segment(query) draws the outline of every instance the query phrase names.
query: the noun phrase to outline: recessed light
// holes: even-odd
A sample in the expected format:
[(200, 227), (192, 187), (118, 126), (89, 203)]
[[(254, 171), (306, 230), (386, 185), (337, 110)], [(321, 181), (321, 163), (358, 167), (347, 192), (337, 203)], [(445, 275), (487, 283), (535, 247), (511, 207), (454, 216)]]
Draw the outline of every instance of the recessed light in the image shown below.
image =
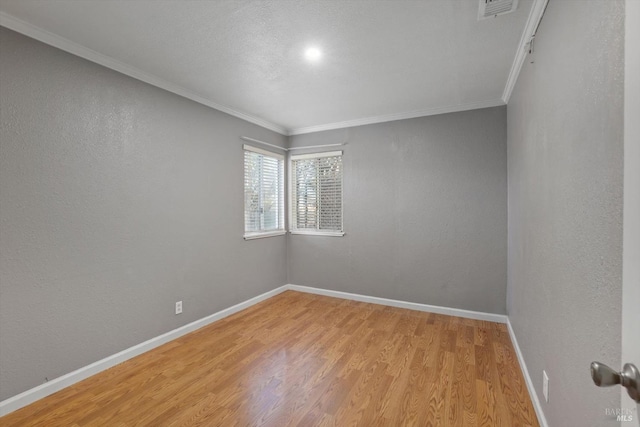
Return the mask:
[(306, 59), (313, 62), (318, 61), (322, 55), (322, 52), (316, 47), (310, 47), (306, 49), (305, 54)]

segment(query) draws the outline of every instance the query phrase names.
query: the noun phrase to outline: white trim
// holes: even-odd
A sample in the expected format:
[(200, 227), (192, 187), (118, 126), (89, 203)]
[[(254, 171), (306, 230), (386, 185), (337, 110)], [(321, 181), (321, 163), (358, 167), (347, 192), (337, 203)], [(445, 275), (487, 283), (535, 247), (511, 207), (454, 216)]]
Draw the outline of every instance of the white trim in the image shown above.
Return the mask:
[(422, 304), (363, 295), (290, 284), (287, 284), (183, 326), (134, 346), (57, 378), (0, 402), (0, 416), (6, 415), (89, 377), (205, 326), (288, 290), (314, 294), (414, 310), (494, 322), (506, 324), (533, 404), (541, 427), (548, 427), (547, 423), (513, 330), (508, 317), (504, 315)]
[(473, 102), (464, 104), (402, 112), (318, 125), (288, 129), (265, 119), (242, 112), (214, 101), (171, 82), (88, 48), (3, 12), (0, 12), (0, 25), (75, 55), (119, 72), (128, 76), (184, 97), (193, 101), (212, 108), (286, 136), (290, 136), (328, 130), (345, 128), (434, 115), (505, 105), (508, 101), (526, 56), (526, 47), (548, 0), (535, 0), (524, 31), (501, 99)]
[(536, 30), (541, 19), (548, 1), (549, 0), (534, 0), (525, 28), (522, 34), (510, 72), (503, 92), (502, 99), (504, 105), (508, 103), (527, 55), (529, 43)]
[[(455, 105), (368, 117), (326, 124), (288, 129), (282, 126), (262, 118), (236, 110), (228, 106), (221, 104), (176, 84), (149, 73), (50, 32), (6, 13), (0, 11), (0, 25), (42, 42), (149, 84), (179, 95), (183, 97), (286, 136), (290, 136), (315, 132), (414, 118), (505, 105), (511, 93), (524, 59), (524, 53), (520, 46), (513, 64), (502, 99), (498, 99)], [(539, 2), (545, 3), (549, 0), (535, 0), (529, 18), (530, 22)], [(520, 45), (528, 43), (528, 39), (524, 40), (524, 34)]]
[(340, 156), (344, 155), (342, 151), (332, 151), (330, 152), (325, 152), (305, 154), (295, 155), (291, 155), (290, 157), (293, 162), (295, 160), (312, 159), (330, 157)]
[(257, 239), (277, 236), (284, 235), (286, 234), (286, 230), (279, 230), (275, 231), (260, 232), (252, 233), (248, 233), (243, 236), (244, 240), (252, 240)]
[(277, 153), (259, 148), (251, 146), (252, 145), (243, 144), (243, 150), (244, 150), (248, 151), (275, 158), (279, 160), (284, 160), (284, 155), (279, 153)]
[(507, 326), (509, 334), (517, 356), (518, 361), (526, 383), (530, 398), (533, 404), (539, 423), (541, 427), (549, 427), (543, 411), (542, 407), (531, 378), (527, 369), (524, 358), (519, 346), (513, 328), (508, 318), (507, 320)]
[(325, 144), (320, 145), (306, 146), (292, 147), (288, 148), (288, 151), (294, 150), (298, 150), (313, 149), (331, 147), (342, 146), (346, 145), (346, 141), (345, 143)]
[(509, 335), (513, 344), (521, 370), (523, 374), (527, 388), (539, 422), (541, 427), (549, 427), (541, 405), (535, 390), (524, 359), (511, 324), (507, 315), (473, 311), (461, 309), (430, 305), (355, 294), (332, 290), (328, 290), (291, 284), (287, 284), (285, 289), (296, 291), (364, 302), (420, 311), (460, 317), (506, 324), (508, 329)]
[(330, 231), (312, 230), (299, 229), (295, 229), (288, 232), (293, 235), (313, 235), (322, 236), (337, 237), (341, 237), (345, 235), (345, 232)]
[(306, 146), (294, 147), (286, 148), (257, 139), (245, 136), (240, 136), (240, 138), (246, 141), (260, 144), (284, 151), (299, 150), (314, 149), (321, 148), (342, 146), (346, 145), (346, 142), (344, 143), (324, 144), (320, 145)]
[(285, 289), (290, 290), (357, 301), (420, 311), (460, 317), (506, 324), (508, 329), (509, 335), (513, 344), (521, 370), (523, 374), (527, 388), (539, 422), (541, 427), (549, 427), (528, 371), (521, 351), (511, 324), (507, 315), (473, 311), (447, 307), (430, 305), (356, 294), (297, 285), (292, 284), (288, 284)]
[(244, 136), (240, 136), (240, 138), (246, 141), (251, 142), (252, 142), (268, 146), (277, 149), (282, 150), (286, 152), (289, 149), (273, 144), (269, 143), (253, 138)]
[[(638, 338), (638, 325), (640, 325), (640, 313), (637, 308), (640, 300), (640, 266), (637, 262), (640, 258), (640, 124), (637, 119), (640, 115), (640, 2), (633, 0), (626, 0), (625, 5), (624, 107), (624, 125), (623, 208), (623, 249), (622, 296), (621, 359), (622, 363), (633, 363), (640, 367), (640, 342)], [(625, 388), (621, 387), (622, 401), (621, 408), (632, 411), (637, 410), (635, 417), (640, 416), (640, 403), (636, 404), (629, 396)], [(621, 427), (630, 423), (621, 422)]]
[(305, 127), (294, 128), (290, 129), (288, 135), (290, 136), (336, 129), (346, 128), (365, 125), (427, 116), (471, 110), (506, 105), (502, 99), (493, 99), (495, 100), (482, 101), (436, 108), (431, 108), (399, 113), (368, 117), (345, 121)]
[(283, 292), (289, 289), (286, 285), (277, 288), (198, 320), (151, 339), (57, 378), (0, 402), (0, 417), (21, 408), (98, 373), (180, 337), (230, 315), (240, 311)]
[(288, 284), (286, 289), (302, 292), (327, 296), (338, 298), (408, 309), (413, 310), (467, 318), (471, 319), (489, 321), (503, 324), (508, 323), (508, 319), (506, 315), (482, 312), (416, 303), (364, 295), (304, 286)]
[(273, 131), (283, 135), (288, 135), (287, 129), (281, 126), (259, 117), (248, 114), (216, 102), (176, 84), (163, 79), (155, 75), (126, 64), (109, 56), (100, 53), (19, 19), (4, 12), (0, 12), (0, 25), (80, 57), (114, 70), (136, 79), (176, 94), (196, 102)]

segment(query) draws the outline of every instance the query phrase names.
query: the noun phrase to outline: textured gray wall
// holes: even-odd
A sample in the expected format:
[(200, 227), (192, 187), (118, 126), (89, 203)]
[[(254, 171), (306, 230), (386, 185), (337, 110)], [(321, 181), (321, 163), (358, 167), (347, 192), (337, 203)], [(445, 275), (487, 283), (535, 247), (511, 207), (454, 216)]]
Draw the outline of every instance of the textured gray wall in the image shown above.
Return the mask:
[[(239, 135), (247, 135), (284, 145), (287, 138), (161, 90), (2, 28), (0, 34), (1, 141), (0, 145), (0, 401), (39, 384), (175, 328), (286, 283), (286, 236), (243, 241), (243, 157)], [(184, 300), (184, 314), (174, 316), (174, 302)]]
[(344, 149), (344, 237), (328, 237), (297, 235), (289, 236), (289, 283), (429, 304), (495, 313), (506, 313), (507, 230), (506, 107), (492, 108), (399, 121), (296, 136), (291, 138), (291, 146), (348, 142)]
[[(622, 1), (551, 1), (537, 33), (534, 55), (527, 59), (508, 107), (509, 235), (508, 313), (548, 421), (551, 426), (609, 426), (615, 423), (605, 416), (605, 408), (619, 408), (620, 389), (599, 389), (591, 383), (588, 364), (594, 359), (620, 368), (623, 153), (623, 60), (624, 6)], [(550, 376), (550, 403), (545, 403), (541, 393), (543, 368)]]

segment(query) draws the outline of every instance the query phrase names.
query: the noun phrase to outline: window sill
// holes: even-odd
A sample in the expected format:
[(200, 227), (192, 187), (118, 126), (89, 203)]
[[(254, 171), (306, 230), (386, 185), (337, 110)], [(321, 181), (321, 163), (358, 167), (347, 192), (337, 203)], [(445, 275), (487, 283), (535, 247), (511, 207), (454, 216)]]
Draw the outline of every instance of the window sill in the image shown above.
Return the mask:
[(345, 235), (345, 233), (343, 232), (327, 231), (322, 231), (302, 230), (290, 230), (289, 233), (293, 235), (311, 235), (322, 236), (337, 237), (341, 237)]
[(244, 235), (244, 240), (252, 240), (257, 239), (278, 236), (287, 234), (285, 230), (277, 230), (275, 231), (264, 232), (254, 233), (249, 233)]

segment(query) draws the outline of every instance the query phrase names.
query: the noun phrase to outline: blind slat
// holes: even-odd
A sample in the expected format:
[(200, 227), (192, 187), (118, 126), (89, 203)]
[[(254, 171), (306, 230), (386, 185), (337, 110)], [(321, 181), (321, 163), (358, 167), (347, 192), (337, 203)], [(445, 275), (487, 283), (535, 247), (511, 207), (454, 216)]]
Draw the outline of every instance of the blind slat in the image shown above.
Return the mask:
[(292, 160), (294, 184), (292, 190), (292, 212), (293, 216), (292, 221), (293, 228), (299, 230), (317, 230), (342, 232), (342, 156), (296, 159)]
[(260, 152), (245, 150), (244, 155), (244, 191), (245, 201), (244, 205), (245, 227), (245, 233), (280, 230), (284, 230), (284, 162), (281, 158), (269, 156)]

